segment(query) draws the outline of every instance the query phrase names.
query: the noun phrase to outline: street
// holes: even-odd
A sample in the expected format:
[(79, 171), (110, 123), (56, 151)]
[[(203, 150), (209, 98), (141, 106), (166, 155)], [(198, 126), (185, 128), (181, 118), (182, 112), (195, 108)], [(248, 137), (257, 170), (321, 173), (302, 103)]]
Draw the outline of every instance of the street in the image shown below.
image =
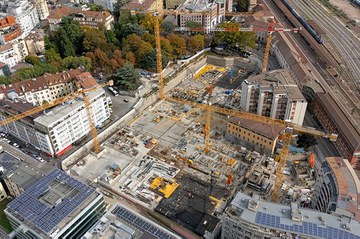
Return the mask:
[[(317, 145), (313, 146), (316, 155), (316, 159), (320, 159), (320, 162), (324, 162), (326, 157), (340, 157), (340, 155), (332, 142), (328, 139), (320, 137), (315, 138), (317, 139)], [(318, 129), (320, 129), (320, 127), (315, 121), (308, 111), (307, 111), (305, 115), (304, 122), (304, 126), (312, 127)]]

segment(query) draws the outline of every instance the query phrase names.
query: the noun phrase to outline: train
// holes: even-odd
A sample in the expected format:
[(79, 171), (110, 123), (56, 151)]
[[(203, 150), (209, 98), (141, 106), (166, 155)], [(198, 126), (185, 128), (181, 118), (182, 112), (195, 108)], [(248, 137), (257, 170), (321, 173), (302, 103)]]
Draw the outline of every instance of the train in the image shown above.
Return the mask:
[(318, 34), (314, 28), (310, 26), (308, 22), (304, 19), (301, 16), (289, 3), (287, 0), (281, 0), (283, 3), (296, 18), (303, 26), (312, 36), (319, 44), (321, 44), (323, 43), (323, 39), (322, 39), (320, 34)]

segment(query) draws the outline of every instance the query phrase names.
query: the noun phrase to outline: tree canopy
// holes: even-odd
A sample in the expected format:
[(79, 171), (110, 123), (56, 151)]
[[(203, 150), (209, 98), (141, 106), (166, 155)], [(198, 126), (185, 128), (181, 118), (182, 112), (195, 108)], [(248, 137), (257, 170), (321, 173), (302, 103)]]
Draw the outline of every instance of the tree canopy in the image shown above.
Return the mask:
[(236, 31), (238, 30), (235, 30), (240, 28), (240, 24), (231, 22), (229, 23), (223, 23), (218, 25), (219, 28), (224, 28), (232, 31), (220, 31), (215, 33), (215, 42), (218, 44), (225, 43), (231, 46), (255, 48), (256, 46), (256, 36), (254, 32)]
[(114, 84), (118, 86), (123, 90), (128, 90), (132, 91), (137, 89), (141, 84), (139, 72), (135, 69), (131, 63), (127, 62), (126, 62), (123, 67), (119, 68), (117, 71), (111, 78), (114, 82)]

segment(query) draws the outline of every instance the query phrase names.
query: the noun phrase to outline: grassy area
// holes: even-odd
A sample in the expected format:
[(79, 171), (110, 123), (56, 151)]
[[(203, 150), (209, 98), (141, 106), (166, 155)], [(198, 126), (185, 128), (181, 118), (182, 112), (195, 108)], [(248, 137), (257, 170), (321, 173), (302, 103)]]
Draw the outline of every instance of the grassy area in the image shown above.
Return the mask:
[(12, 228), (4, 212), (4, 210), (9, 202), (11, 201), (7, 199), (6, 199), (0, 202), (0, 227), (4, 229), (7, 233), (10, 233), (12, 230)]

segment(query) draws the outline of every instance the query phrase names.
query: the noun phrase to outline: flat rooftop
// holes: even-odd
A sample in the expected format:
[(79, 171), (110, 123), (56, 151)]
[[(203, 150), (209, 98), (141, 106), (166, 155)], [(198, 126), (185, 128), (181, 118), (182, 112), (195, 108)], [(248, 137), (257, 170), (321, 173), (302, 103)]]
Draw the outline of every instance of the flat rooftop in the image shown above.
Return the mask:
[(176, 235), (176, 234), (144, 217), (133, 210), (119, 203), (117, 203), (84, 235), (81, 239), (106, 239), (110, 238), (135, 239), (180, 239), (181, 237)]
[(65, 172), (55, 169), (30, 187), (25, 192), (8, 204), (6, 211), (35, 231), (43, 235), (49, 235), (58, 229), (62, 229), (64, 227), (82, 210), (100, 195), (93, 188), (67, 175)]
[(259, 225), (266, 228), (293, 233), (299, 236), (322, 238), (341, 239), (345, 238), (360, 239), (359, 233), (360, 229), (360, 225), (359, 222), (353, 219), (319, 212), (314, 210), (302, 209), (293, 206), (288, 206), (259, 200), (239, 192), (231, 203), (231, 207), (227, 210), (226, 215), (232, 219), (235, 220), (239, 219), (246, 222)]
[(274, 92), (278, 94), (282, 93), (286, 93), (293, 99), (304, 99), (304, 97), (301, 92), (294, 79), (291, 75), (289, 71), (286, 69), (277, 69), (279, 70), (275, 70), (257, 75), (249, 77), (246, 81), (250, 84), (253, 84), (260, 85), (261, 88), (272, 88)]
[[(81, 98), (75, 98), (75, 99), (67, 101), (67, 102), (53, 108), (45, 114), (43, 114), (35, 119), (34, 118), (34, 122), (45, 126), (50, 127), (62, 118), (63, 118), (75, 111), (77, 109), (84, 107), (84, 100)], [(99, 89), (95, 91), (91, 91), (87, 93), (89, 98), (92, 99), (96, 98), (96, 97), (105, 92), (103, 89)]]
[(359, 203), (360, 195), (360, 181), (355, 172), (355, 171), (350, 164), (348, 160), (345, 160), (339, 157), (327, 157), (326, 160), (332, 171), (333, 175), (335, 175), (335, 178), (338, 190), (337, 207), (338, 208), (348, 211), (353, 214), (355, 219), (360, 221), (360, 201)]

